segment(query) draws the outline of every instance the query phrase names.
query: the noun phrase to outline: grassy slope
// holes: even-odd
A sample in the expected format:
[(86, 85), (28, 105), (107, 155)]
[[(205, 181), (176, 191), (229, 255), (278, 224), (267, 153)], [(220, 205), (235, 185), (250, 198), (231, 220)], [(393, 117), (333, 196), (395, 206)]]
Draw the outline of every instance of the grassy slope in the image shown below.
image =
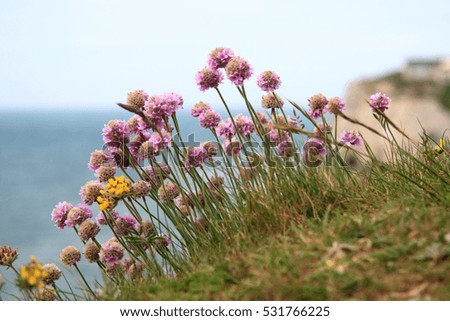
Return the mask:
[[(242, 219), (242, 226), (231, 239), (225, 239), (219, 244), (207, 244), (201, 251), (201, 255), (194, 256), (189, 271), (179, 275), (176, 280), (160, 279), (155, 283), (146, 281), (138, 284), (124, 284), (118, 294), (112, 287), (106, 294), (106, 299), (139, 300), (344, 300), (348, 299), (371, 300), (392, 299), (396, 300), (419, 299), (450, 300), (450, 210), (450, 186), (431, 172), (424, 171), (415, 164), (405, 166), (409, 162), (405, 159), (401, 168), (374, 168), (371, 172), (353, 173), (354, 180), (344, 179), (332, 169), (327, 170), (291, 171), (267, 178), (263, 188), (248, 186), (242, 197), (239, 214)], [(448, 176), (448, 155), (443, 154), (434, 169)], [(420, 177), (423, 184), (410, 183), (408, 177)], [(404, 175), (393, 175), (398, 172)]]

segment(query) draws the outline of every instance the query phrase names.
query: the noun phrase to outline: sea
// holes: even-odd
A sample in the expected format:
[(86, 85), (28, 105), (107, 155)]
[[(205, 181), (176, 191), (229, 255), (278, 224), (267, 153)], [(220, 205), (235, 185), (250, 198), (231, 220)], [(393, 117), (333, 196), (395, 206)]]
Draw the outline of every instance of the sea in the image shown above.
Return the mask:
[[(79, 195), (80, 188), (89, 180), (96, 179), (93, 172), (89, 170), (88, 165), (91, 152), (103, 147), (102, 128), (111, 119), (129, 119), (132, 115), (116, 106), (111, 108), (58, 110), (54, 109), (40, 110), (28, 109), (16, 110), (12, 109), (0, 110), (0, 245), (7, 245), (13, 248), (18, 248), (19, 257), (15, 263), (16, 268), (28, 262), (31, 255), (35, 256), (42, 263), (55, 263), (60, 267), (74, 291), (80, 292), (80, 280), (72, 270), (64, 268), (59, 261), (59, 253), (66, 246), (73, 245), (82, 250), (82, 243), (72, 229), (61, 230), (55, 227), (51, 219), (51, 213), (57, 202), (66, 201), (75, 205), (82, 202)], [(190, 116), (187, 108), (177, 113), (183, 140), (190, 144), (214, 139), (208, 130), (200, 128), (198, 119)], [(0, 265), (0, 272), (4, 277), (6, 284), (0, 296), (2, 300), (13, 300), (20, 299), (14, 285), (15, 275)], [(103, 281), (97, 266), (82, 260), (78, 266), (91, 285)], [(112, 237), (111, 232), (102, 230), (98, 238), (101, 243)], [(247, 113), (240, 108), (231, 108), (234, 115), (240, 112)], [(228, 118), (226, 111), (220, 111), (223, 119)], [(98, 210), (92, 206), (94, 217), (98, 214)], [(67, 283), (59, 286), (68, 290)]]
[[(102, 127), (111, 119), (129, 119), (132, 115), (118, 107), (109, 109), (79, 110), (0, 110), (0, 245), (7, 245), (18, 249), (19, 257), (15, 263), (16, 268), (28, 262), (31, 254), (43, 263), (55, 263), (62, 268), (68, 280), (74, 279), (75, 288), (79, 280), (71, 271), (63, 268), (59, 261), (59, 252), (66, 246), (75, 245), (82, 251), (82, 244), (73, 230), (56, 228), (51, 220), (51, 213), (57, 202), (66, 201), (75, 204), (82, 203), (79, 194), (80, 187), (87, 181), (96, 178), (87, 166), (91, 152), (102, 147)], [(188, 110), (184, 109), (177, 113), (182, 133), (187, 135), (183, 139), (188, 140), (188, 134), (196, 133), (195, 140), (203, 140), (211, 138), (207, 130), (199, 128), (198, 119), (191, 117)], [(12, 294), (0, 293), (2, 300), (17, 300), (13, 284), (15, 275), (0, 265), (0, 271), (7, 283), (3, 290)], [(92, 265), (81, 260), (79, 267), (90, 282), (101, 281), (101, 276), (96, 265)], [(105, 241), (112, 236), (106, 233), (100, 234), (99, 241)], [(98, 213), (97, 209), (91, 206), (95, 217)]]

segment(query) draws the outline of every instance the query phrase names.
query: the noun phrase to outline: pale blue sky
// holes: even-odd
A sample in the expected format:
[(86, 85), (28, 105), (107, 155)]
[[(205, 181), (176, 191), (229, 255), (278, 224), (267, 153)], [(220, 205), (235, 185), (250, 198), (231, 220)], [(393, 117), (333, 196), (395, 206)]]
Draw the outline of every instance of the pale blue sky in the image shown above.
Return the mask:
[[(187, 1), (89, 0), (0, 0), (0, 108), (37, 108), (50, 107), (93, 108), (97, 106), (114, 106), (115, 101), (125, 101), (126, 93), (134, 89), (146, 89), (150, 94), (172, 91), (181, 93), (188, 104), (201, 100), (219, 103), (214, 92), (201, 93), (195, 86), (194, 74), (205, 65), (207, 54), (217, 46), (228, 46), (252, 64), (256, 74), (267, 69), (276, 71), (284, 81), (279, 93), (303, 104), (306, 98), (320, 91), (328, 96), (344, 94), (346, 85), (351, 81), (363, 77), (376, 75), (401, 67), (405, 60), (411, 57), (438, 57), (450, 54), (450, 0), (406, 1), (349, 1), (297, 1), (293, 0), (263, 1), (226, 0), (220, 1), (193, 0)], [(231, 105), (239, 102), (236, 90), (225, 80), (223, 89)], [(262, 93), (254, 86), (255, 76), (248, 85), (253, 98), (258, 100)]]

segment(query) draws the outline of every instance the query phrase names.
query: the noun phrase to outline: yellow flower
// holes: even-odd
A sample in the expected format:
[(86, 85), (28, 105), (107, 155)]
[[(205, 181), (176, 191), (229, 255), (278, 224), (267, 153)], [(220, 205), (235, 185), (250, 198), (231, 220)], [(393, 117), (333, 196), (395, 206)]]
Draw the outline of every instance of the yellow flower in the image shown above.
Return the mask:
[(102, 196), (98, 196), (96, 199), (99, 205), (99, 209), (102, 211), (114, 208), (117, 203), (117, 199), (124, 197), (130, 193), (131, 191), (130, 187), (131, 181), (123, 176), (119, 176), (121, 177), (110, 178), (105, 186), (105, 189), (99, 191)]
[(25, 288), (32, 288), (36, 287), (39, 288), (43, 288), (44, 284), (43, 279), (47, 278), (47, 272), (42, 270), (42, 264), (36, 262), (36, 258), (34, 256), (30, 256), (30, 262), (26, 265), (22, 265), (20, 269), (20, 274), (18, 282), (20, 287)]
[(112, 178), (108, 180), (108, 182), (105, 187), (106, 191), (111, 195), (117, 198), (119, 198), (130, 192), (130, 185), (131, 181), (123, 176), (119, 176), (121, 177), (115, 177), (113, 180)]
[(433, 150), (438, 153), (440, 154), (445, 151), (445, 143), (443, 138), (440, 138), (439, 143), (439, 144), (435, 146)]
[(97, 201), (99, 204), (99, 209), (102, 211), (107, 210), (110, 206), (111, 205), (109, 201), (106, 197), (104, 198), (100, 196), (97, 197)]

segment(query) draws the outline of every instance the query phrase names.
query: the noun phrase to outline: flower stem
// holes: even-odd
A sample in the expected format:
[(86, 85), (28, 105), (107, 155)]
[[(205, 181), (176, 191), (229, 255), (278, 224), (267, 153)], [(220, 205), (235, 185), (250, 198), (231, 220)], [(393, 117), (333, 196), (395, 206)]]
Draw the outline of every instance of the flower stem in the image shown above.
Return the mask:
[(84, 283), (95, 299), (97, 300), (97, 297), (89, 285), (84, 276), (78, 267), (77, 264), (74, 264), (74, 266), (77, 271), (81, 277)]

